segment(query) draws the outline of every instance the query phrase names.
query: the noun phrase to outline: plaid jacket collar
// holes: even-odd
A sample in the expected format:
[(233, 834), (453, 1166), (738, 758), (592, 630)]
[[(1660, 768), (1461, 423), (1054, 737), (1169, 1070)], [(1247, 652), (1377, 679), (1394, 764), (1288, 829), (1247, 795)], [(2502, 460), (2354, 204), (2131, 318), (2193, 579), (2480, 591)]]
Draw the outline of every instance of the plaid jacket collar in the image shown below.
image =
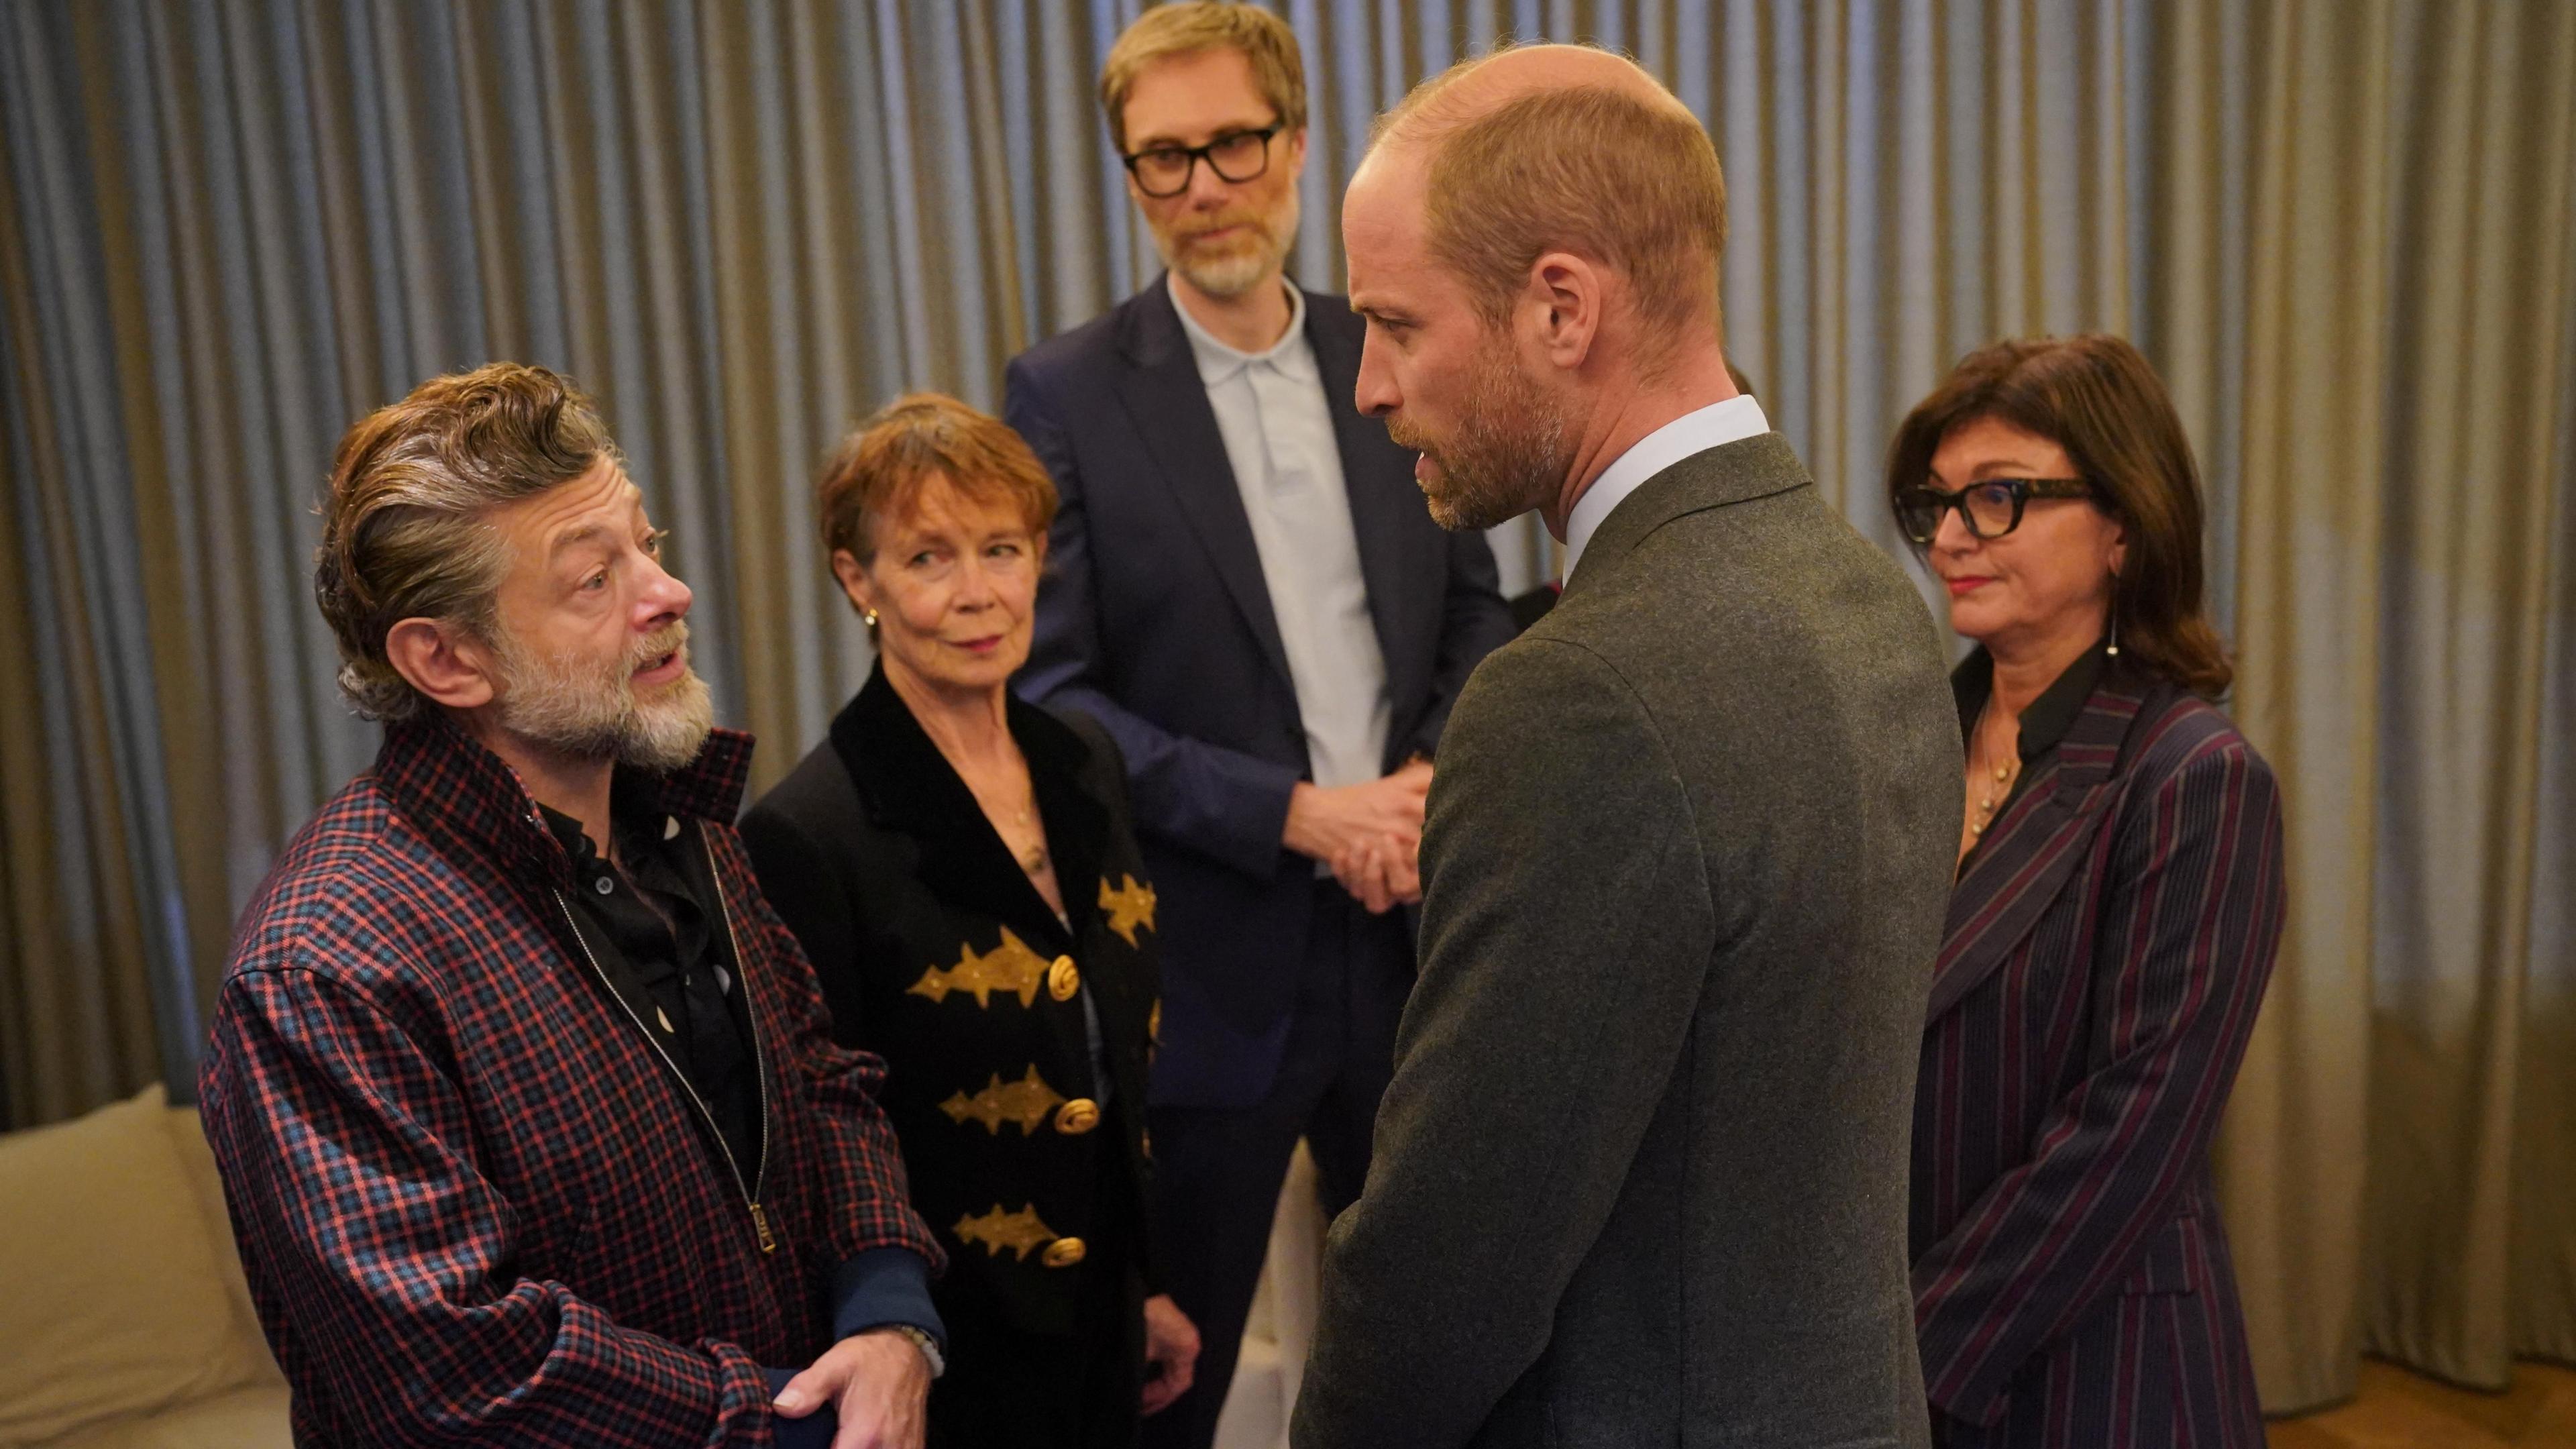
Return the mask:
[[(493, 860), (511, 873), (527, 872), (558, 886), (572, 881), (572, 860), (539, 815), (536, 801), (510, 766), (439, 710), (389, 727), (373, 771), (390, 797), (416, 827), (432, 840)], [(755, 741), (748, 733), (716, 728), (694, 762), (664, 776), (621, 769), (620, 789), (656, 813), (689, 816), (730, 825), (739, 809)]]

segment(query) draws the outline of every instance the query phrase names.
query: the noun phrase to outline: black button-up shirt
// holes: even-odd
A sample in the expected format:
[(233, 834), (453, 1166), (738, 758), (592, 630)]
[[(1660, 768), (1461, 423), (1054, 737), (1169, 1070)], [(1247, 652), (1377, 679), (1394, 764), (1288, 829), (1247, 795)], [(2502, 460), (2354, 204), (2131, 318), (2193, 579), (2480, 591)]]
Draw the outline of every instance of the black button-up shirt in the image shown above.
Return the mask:
[[(2041, 772), (2038, 767), (2055, 752), (2099, 686), (2110, 664), (2107, 635), (2072, 663), (2022, 711), (2018, 721), (2018, 753), (2022, 763), (2006, 801), (1996, 810), (1996, 820), (2020, 798), (2028, 782)], [(1954, 700), (1959, 712), (1963, 742), (1972, 741), (1977, 723), (1992, 692), (1993, 660), (1981, 647), (1953, 675)]]
[(762, 1152), (759, 1089), (747, 1015), (722, 936), (724, 925), (702, 882), (693, 834), (678, 818), (613, 809), (618, 863), (601, 858), (578, 821), (541, 805), (545, 823), (572, 857), (578, 889), (573, 892), (577, 925), (614, 994), (668, 1058), (711, 1113), (747, 1194), (757, 1192)]

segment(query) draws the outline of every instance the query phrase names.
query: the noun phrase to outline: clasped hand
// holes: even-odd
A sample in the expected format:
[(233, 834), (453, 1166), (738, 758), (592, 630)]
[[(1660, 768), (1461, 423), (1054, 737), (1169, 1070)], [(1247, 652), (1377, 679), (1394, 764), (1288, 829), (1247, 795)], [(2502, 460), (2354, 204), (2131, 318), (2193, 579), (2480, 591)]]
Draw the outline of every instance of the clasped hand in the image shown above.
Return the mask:
[(1417, 759), (1382, 779), (1351, 786), (1321, 787), (1301, 781), (1292, 792), (1283, 839), (1288, 848), (1325, 863), (1348, 892), (1373, 914), (1420, 901), (1418, 851), (1432, 769), (1430, 762)]

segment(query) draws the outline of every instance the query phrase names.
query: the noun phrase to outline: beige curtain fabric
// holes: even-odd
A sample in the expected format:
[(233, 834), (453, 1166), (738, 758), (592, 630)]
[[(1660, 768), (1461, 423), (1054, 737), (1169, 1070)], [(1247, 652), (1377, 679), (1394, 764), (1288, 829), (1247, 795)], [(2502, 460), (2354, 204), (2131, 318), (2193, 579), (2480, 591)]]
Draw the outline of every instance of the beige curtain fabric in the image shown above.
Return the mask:
[[(2252, 35), (2258, 91), (2236, 638), (2245, 665), (2235, 712), (2283, 776), (2289, 806), (2293, 912), (2278, 977), (2230, 1117), (2220, 1157), (2267, 1402), (2303, 1405), (2349, 1393), (2356, 1346), (2474, 1385), (2502, 1385), (2514, 1352), (2576, 1359), (2576, 1179), (2565, 1050), (2569, 938), (2537, 933), (2544, 898), (2567, 895), (2566, 593), (2576, 395), (2576, 234), (2569, 203), (2576, 162), (2576, 6), (2275, 8)], [(2558, 873), (2543, 874), (2542, 837), (2554, 839)]]
[[(2289, 942), (2218, 1153), (2267, 1403), (2287, 1410), (2348, 1392), (2359, 1351), (2385, 1352), (2467, 1383), (2498, 1383), (2515, 1352), (2576, 1358), (2576, 541), (2576, 14), (2557, 0), (1454, 0), (1286, 0), (1310, 66), (1311, 132), (1297, 275), (1329, 289), (1340, 275), (1337, 198), (1373, 115), (1420, 76), (1500, 35), (1594, 39), (1632, 51), (1711, 124), (1733, 188), (1724, 282), (1731, 352), (1832, 498), (1893, 551), (1877, 473), (1893, 424), (1962, 351), (2003, 334), (2101, 328), (2135, 336), (2172, 385), (2207, 473), (2215, 600), (2244, 666), (2233, 709), (2287, 783), (2294, 891)], [(1092, 76), (1133, 0), (213, 0), (26, 0), (0, 13), (0, 637), (23, 645), (21, 679), (0, 696), (0, 1107), (17, 1124), (57, 1118), (189, 1067), (231, 921), (286, 836), (374, 747), (338, 704), (308, 581), (315, 489), (345, 423), (431, 374), (507, 355), (565, 368), (598, 394), (700, 600), (695, 621), (723, 715), (760, 733), (763, 783), (815, 740), (868, 661), (807, 535), (810, 471), (846, 425), (901, 390), (934, 386), (990, 406), (1013, 351), (1089, 318), (1154, 274), (1091, 102)], [(1525, 524), (1496, 535), (1509, 584), (1536, 582), (1550, 553)]]

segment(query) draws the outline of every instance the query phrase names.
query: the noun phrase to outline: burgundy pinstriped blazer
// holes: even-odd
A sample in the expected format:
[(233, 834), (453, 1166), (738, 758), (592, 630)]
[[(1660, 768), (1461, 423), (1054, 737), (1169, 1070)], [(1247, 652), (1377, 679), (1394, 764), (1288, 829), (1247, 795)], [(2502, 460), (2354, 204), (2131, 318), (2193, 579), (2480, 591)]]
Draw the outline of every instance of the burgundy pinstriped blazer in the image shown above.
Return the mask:
[[(2283, 918), (2282, 821), (2273, 772), (2222, 714), (2205, 701), (2098, 652), (2070, 671), (2056, 707), (2074, 712), (2053, 752), (2029, 737), (2048, 695), (2025, 715), (2026, 783), (1962, 866), (1937, 964), (1919, 1067), (1913, 1147), (1911, 1237), (1918, 1334), (1937, 1437), (1944, 1445), (2035, 1449), (2261, 1449), (2263, 1432), (2232, 1267), (2211, 1184), (2207, 1152), (2271, 970)], [(1989, 664), (1981, 651), (1960, 668), (1963, 705), (1981, 702)]]
[(634, 781), (635, 797), (708, 854), (758, 1053), (763, 1142), (756, 1162), (729, 1166), (676, 1071), (594, 978), (564, 898), (576, 885), (572, 864), (511, 768), (439, 715), (390, 728), (374, 769), (345, 787), (284, 851), (238, 928), (201, 1076), (202, 1110), (261, 1320), (290, 1383), (297, 1445), (500, 1445), (606, 1449), (769, 1444), (768, 1367), (799, 1367), (830, 1343), (832, 1276), (871, 1251), (912, 1252), (935, 1268), (941, 1251), (910, 1207), (897, 1145), (876, 1102), (883, 1063), (831, 1044), (823, 997), (796, 941), (763, 900), (732, 825), (752, 750), (749, 736), (718, 730), (691, 767)]

